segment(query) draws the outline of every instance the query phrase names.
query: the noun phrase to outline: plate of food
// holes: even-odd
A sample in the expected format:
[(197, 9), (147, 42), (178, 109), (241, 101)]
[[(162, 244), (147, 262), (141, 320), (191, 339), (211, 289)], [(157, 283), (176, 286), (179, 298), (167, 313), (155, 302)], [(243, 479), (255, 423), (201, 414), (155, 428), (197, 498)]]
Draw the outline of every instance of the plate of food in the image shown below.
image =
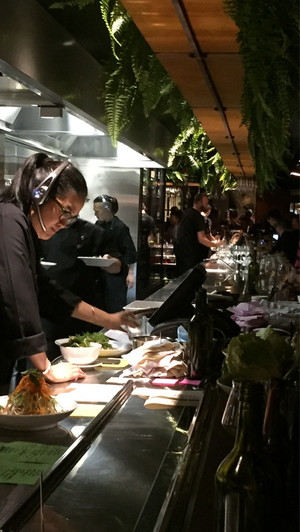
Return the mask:
[[(120, 356), (127, 352), (131, 349), (131, 344), (122, 342), (119, 340), (115, 340), (111, 339), (103, 333), (99, 332), (86, 332), (84, 333), (75, 335), (68, 338), (60, 339), (55, 341), (56, 344), (60, 346), (65, 345), (76, 348), (88, 347), (92, 345), (99, 344), (101, 347), (98, 353), (97, 359), (93, 361), (93, 367), (100, 365), (99, 358), (114, 356), (112, 357)], [(82, 360), (80, 363), (80, 367), (83, 367), (84, 362)], [(86, 367), (92, 367), (91, 363), (87, 363)], [(71, 362), (76, 364), (75, 359)]]
[(62, 420), (70, 415), (77, 407), (77, 403), (67, 396), (55, 397), (51, 396), (50, 389), (41, 373), (37, 370), (28, 370), (22, 378), (16, 388), (11, 394), (0, 397), (0, 428), (17, 431), (35, 431), (49, 429), (54, 427)]

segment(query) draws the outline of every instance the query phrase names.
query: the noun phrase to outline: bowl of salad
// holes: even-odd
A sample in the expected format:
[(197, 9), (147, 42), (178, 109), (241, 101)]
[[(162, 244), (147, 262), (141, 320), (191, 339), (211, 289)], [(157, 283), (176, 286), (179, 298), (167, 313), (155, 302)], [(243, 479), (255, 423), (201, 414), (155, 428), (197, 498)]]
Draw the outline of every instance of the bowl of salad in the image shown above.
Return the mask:
[(61, 354), (63, 355), (64, 359), (71, 363), (79, 365), (85, 364), (84, 365), (92, 363), (96, 361), (100, 354), (102, 347), (101, 343), (94, 342), (87, 338), (81, 338), (85, 335), (79, 335), (75, 336), (69, 336), (69, 338), (64, 338), (56, 340), (55, 342), (60, 348)]

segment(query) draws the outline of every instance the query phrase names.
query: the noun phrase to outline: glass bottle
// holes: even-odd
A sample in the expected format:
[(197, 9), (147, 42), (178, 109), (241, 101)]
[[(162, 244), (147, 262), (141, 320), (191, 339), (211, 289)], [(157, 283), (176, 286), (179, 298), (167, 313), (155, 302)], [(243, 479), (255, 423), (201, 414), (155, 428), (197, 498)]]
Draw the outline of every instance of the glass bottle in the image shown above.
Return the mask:
[(256, 284), (257, 283), (259, 276), (259, 264), (257, 263), (256, 256), (256, 249), (255, 247), (251, 256), (251, 260), (248, 267), (248, 288), (249, 294), (253, 295), (257, 295)]
[(241, 294), (239, 295), (238, 302), (250, 302), (251, 300), (251, 295), (249, 291), (248, 274), (249, 273), (246, 273), (244, 283), (243, 289)]
[(196, 292), (195, 307), (195, 313), (190, 322), (189, 326), (188, 337), (189, 337), (188, 344), (189, 369), (190, 377), (203, 379), (202, 378), (207, 377), (210, 370), (210, 357), (213, 341), (213, 321), (207, 305), (207, 294), (205, 288), (201, 288)]
[(234, 274), (234, 281), (232, 289), (232, 293), (240, 295), (243, 292), (244, 284), (241, 273), (241, 268), (240, 264), (237, 264), (236, 266), (236, 270)]
[(227, 401), (225, 407), (221, 421), (222, 427), (231, 434), (235, 435), (238, 423), (239, 403), (239, 395), (240, 381), (233, 381), (231, 390)]
[(216, 523), (215, 532), (277, 532), (280, 521), (278, 512), (279, 506), (279, 482), (276, 472), (266, 454), (264, 448), (262, 429), (264, 409), (264, 388), (263, 383), (251, 381), (240, 381), (239, 396), (240, 403), (238, 425), (234, 447), (217, 469), (215, 480), (216, 492)]

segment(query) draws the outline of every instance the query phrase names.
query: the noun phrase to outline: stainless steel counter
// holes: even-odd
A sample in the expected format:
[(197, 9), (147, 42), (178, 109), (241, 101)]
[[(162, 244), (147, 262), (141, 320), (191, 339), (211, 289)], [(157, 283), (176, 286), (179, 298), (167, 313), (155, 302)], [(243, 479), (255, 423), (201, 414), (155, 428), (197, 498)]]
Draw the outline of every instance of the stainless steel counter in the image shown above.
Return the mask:
[[(199, 425), (208, 402), (200, 399), (198, 407), (180, 407), (158, 410), (145, 409), (143, 400), (131, 394), (133, 384), (128, 383), (100, 413), (96, 418), (82, 418), (70, 417), (59, 423), (60, 428), (21, 436), (50, 444), (55, 434), (62, 430), (64, 444), (68, 446), (66, 452), (43, 477), (44, 519), (58, 520), (59, 526), (56, 530), (103, 532), (163, 530), (158, 523), (163, 522), (178, 489), (178, 482), (187, 470)], [(35, 514), (40, 504), (39, 484), (32, 487), (1, 485), (0, 527), (4, 532), (21, 530), (33, 532), (38, 529), (39, 513)], [(103, 383), (115, 372), (96, 368), (88, 371), (85, 383)], [(76, 428), (84, 431), (74, 440)]]
[[(197, 407), (180, 407), (152, 410), (145, 408), (143, 400), (131, 394), (134, 384), (130, 382), (120, 390), (96, 417), (70, 417), (62, 421), (58, 428), (37, 433), (6, 435), (7, 439), (16, 438), (48, 443), (59, 443), (67, 446), (66, 453), (43, 475), (42, 494), (38, 483), (32, 487), (0, 485), (0, 529), (4, 532), (13, 531), (32, 532), (39, 531), (39, 517), (40, 499), (44, 500), (43, 509), (45, 523), (51, 522), (56, 523), (54, 530), (73, 532), (115, 532), (180, 531), (183, 522), (190, 522), (195, 506), (199, 506), (193, 494), (197, 493), (209, 451), (209, 447), (220, 400), (222, 413), (226, 399), (217, 388), (208, 388), (203, 392)], [(88, 370), (83, 384), (104, 383), (113, 375), (118, 374), (118, 370), (95, 368)], [(181, 283), (186, 273), (148, 298), (157, 301), (165, 301)], [(203, 530), (208, 531), (212, 515), (209, 511), (206, 516), (206, 526)], [(67, 385), (62, 383), (54, 388), (55, 393), (64, 391)]]

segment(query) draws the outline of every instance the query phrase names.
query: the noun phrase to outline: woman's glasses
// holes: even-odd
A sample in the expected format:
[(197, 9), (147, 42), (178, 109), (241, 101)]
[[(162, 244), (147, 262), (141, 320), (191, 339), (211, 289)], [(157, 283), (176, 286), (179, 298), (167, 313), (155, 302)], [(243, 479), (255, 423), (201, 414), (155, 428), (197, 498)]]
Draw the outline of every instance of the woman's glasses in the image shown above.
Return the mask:
[(74, 216), (73, 216), (71, 212), (64, 208), (64, 206), (55, 198), (51, 198), (60, 208), (62, 212), (59, 217), (59, 220), (62, 225), (64, 225), (68, 226), (75, 222), (78, 218), (78, 215)]

